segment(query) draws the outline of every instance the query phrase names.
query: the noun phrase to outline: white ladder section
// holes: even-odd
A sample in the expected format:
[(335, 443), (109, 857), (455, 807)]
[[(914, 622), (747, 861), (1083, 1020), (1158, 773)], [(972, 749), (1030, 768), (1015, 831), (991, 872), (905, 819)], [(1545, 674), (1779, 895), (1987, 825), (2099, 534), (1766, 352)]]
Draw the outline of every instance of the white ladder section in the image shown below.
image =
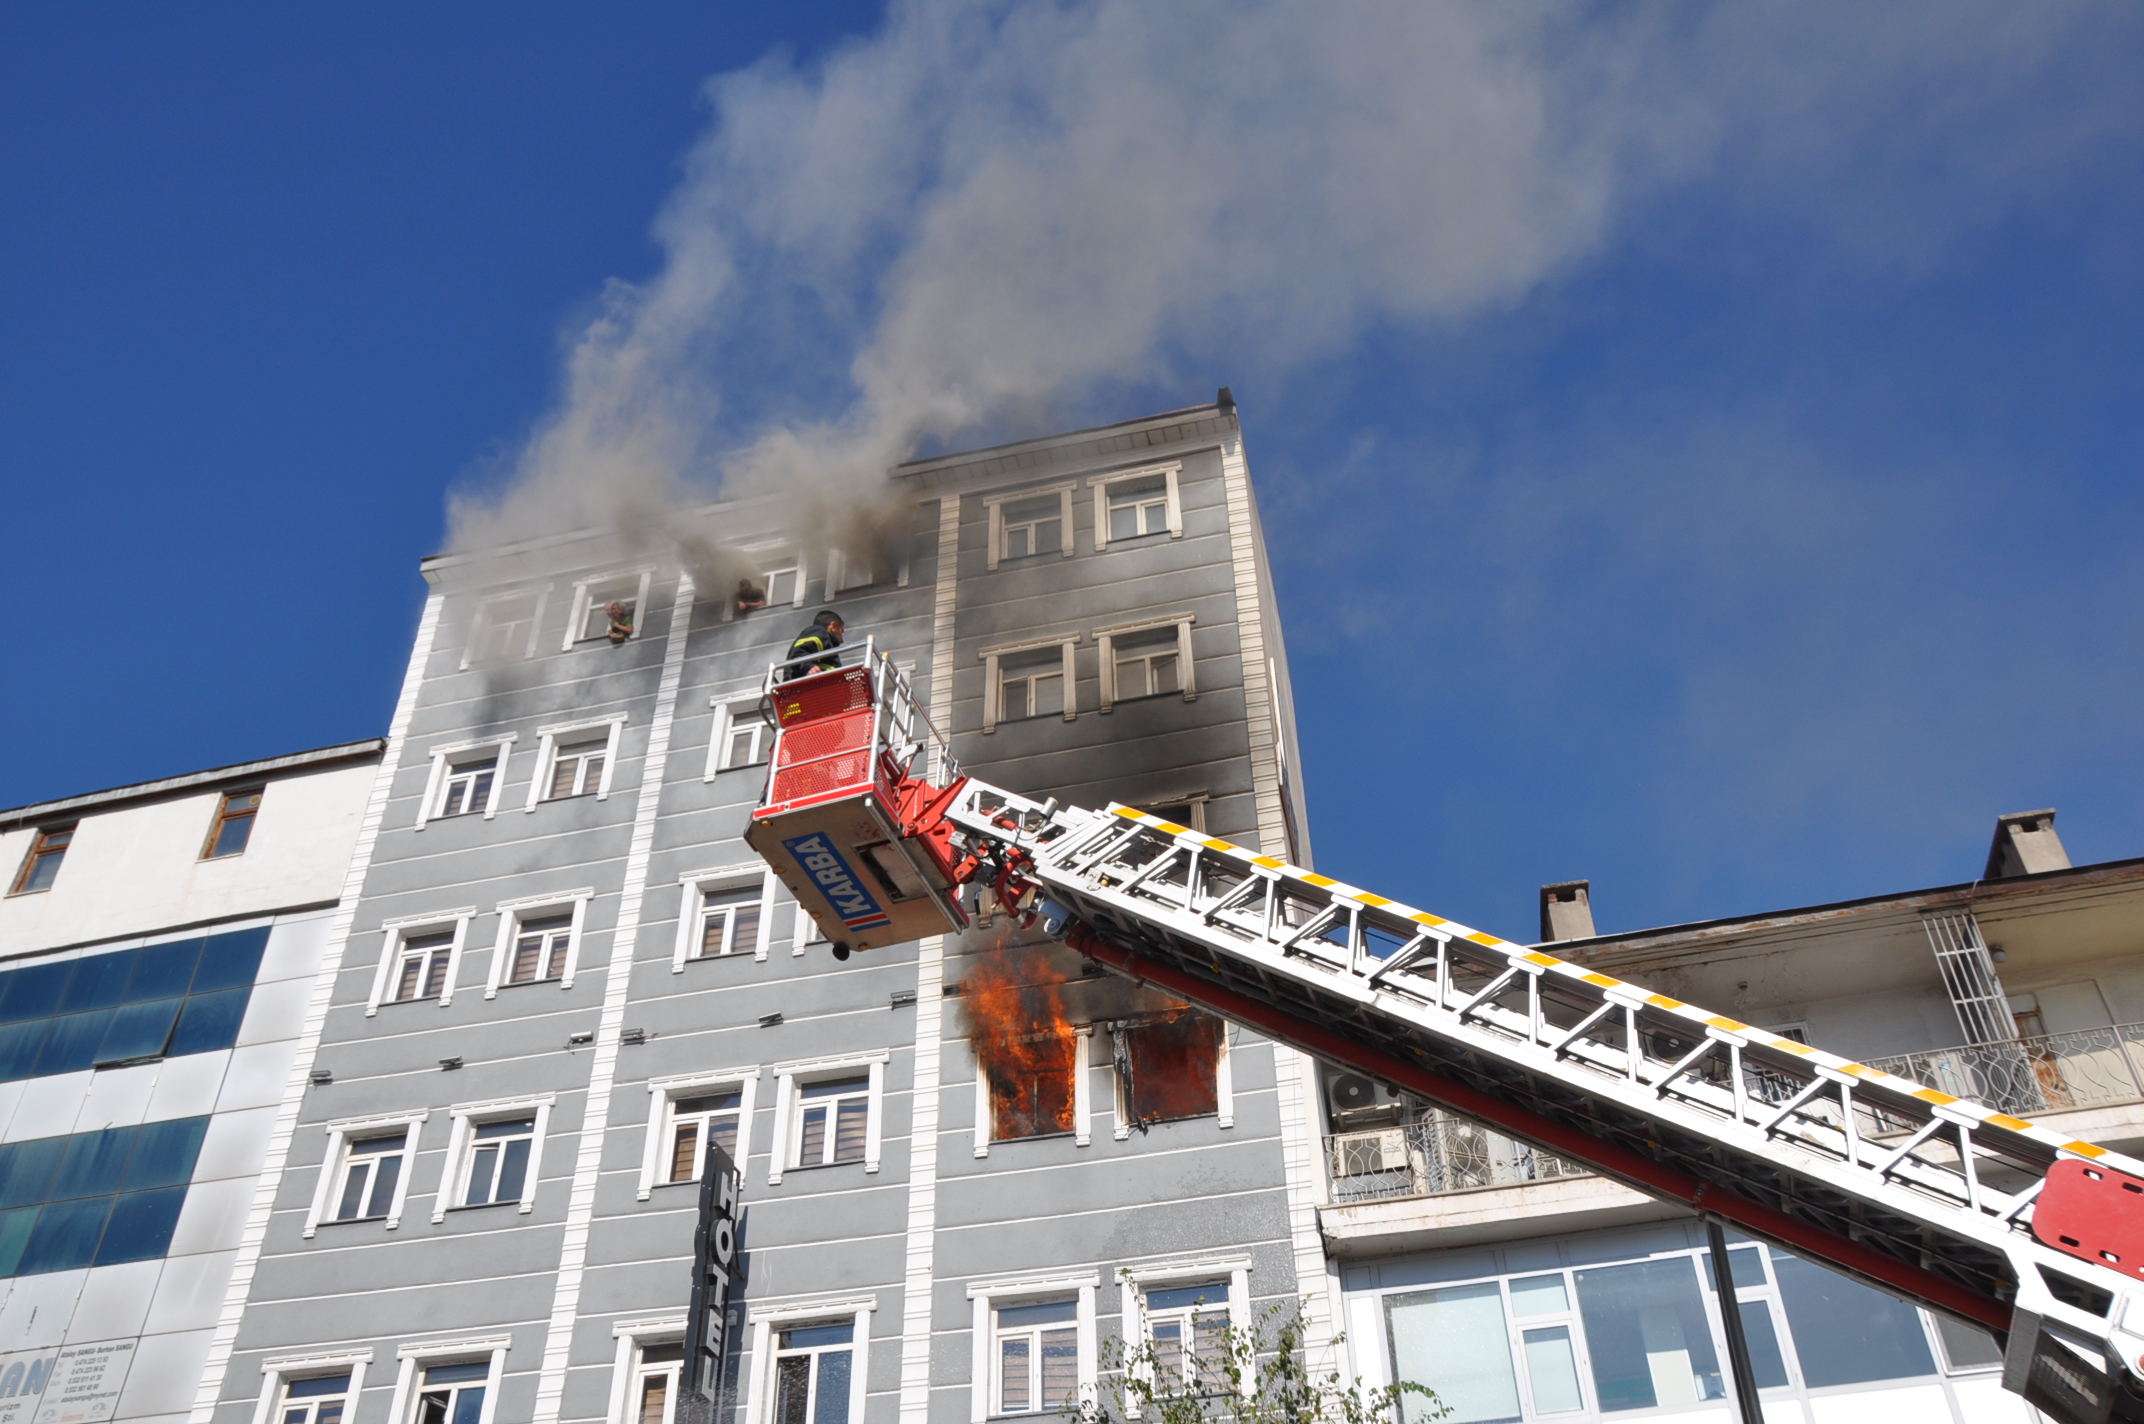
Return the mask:
[(2144, 1418), (2134, 1377), (2144, 1338), (2144, 1282), (2041, 1244), (2028, 1229), (2035, 1198), (2052, 1163), (2067, 1156), (2144, 1177), (2144, 1163), (1559, 959), (1125, 807), (1102, 813), (1040, 804), (971, 780), (947, 817), (981, 844), (1032, 856), (1048, 928), (1100, 962), (1329, 1061), (1407, 1089), (1646, 1192), (1838, 1268), (1888, 1293), (1978, 1324), (2006, 1339), (2004, 1385), (2063, 1421)]

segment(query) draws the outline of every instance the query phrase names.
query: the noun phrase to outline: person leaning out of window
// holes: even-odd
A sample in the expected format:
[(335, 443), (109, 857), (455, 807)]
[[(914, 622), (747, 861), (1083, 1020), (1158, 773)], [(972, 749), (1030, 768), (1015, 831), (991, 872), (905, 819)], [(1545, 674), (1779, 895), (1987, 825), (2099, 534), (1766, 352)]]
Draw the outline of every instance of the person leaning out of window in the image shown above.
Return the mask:
[(613, 601), (607, 605), (606, 612), (609, 620), (607, 636), (612, 646), (618, 646), (632, 638), (634, 631), (634, 616), (621, 602)]

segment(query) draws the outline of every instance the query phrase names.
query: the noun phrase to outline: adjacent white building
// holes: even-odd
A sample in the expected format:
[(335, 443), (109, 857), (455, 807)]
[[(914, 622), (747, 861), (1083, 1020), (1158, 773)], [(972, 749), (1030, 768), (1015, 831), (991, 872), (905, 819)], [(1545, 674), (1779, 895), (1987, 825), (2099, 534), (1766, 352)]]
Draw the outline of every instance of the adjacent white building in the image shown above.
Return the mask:
[(307, 1069), (295, 1055), (385, 743), (372, 739), (2, 811), (0, 818), (0, 1225), (0, 1424), (183, 1418), (195, 1394), (280, 1110)]

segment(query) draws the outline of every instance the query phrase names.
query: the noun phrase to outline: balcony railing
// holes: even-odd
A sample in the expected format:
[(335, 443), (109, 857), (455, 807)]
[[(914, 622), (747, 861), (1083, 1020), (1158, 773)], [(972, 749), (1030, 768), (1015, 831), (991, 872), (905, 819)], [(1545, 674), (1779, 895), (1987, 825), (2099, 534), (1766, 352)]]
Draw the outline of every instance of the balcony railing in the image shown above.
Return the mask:
[(1870, 1066), (1906, 1076), (1945, 1093), (1978, 1101), (2017, 1115), (2140, 1102), (2144, 1102), (2144, 1024), (2125, 1024), (1998, 1043), (1961, 1046), (1865, 1060)]
[(1432, 1195), (1586, 1175), (1581, 1168), (1466, 1119), (1434, 1115), (1413, 1123), (1341, 1133), (1327, 1138), (1333, 1205)]

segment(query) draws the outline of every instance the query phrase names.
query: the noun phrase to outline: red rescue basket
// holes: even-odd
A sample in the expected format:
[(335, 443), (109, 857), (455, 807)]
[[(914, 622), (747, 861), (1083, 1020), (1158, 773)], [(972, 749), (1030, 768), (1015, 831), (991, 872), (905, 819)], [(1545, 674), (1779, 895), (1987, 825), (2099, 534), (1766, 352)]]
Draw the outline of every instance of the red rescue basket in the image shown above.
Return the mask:
[[(776, 730), (766, 791), (746, 830), (746, 842), (765, 859), (833, 943), (835, 955), (965, 929), (969, 922), (960, 902), (949, 828), (937, 814), (963, 783), (943, 739), (921, 711), (901, 671), (868, 638), (861, 649), (807, 654), (772, 666), (764, 686), (764, 709)], [(831, 659), (841, 664), (827, 670), (808, 670)]]

